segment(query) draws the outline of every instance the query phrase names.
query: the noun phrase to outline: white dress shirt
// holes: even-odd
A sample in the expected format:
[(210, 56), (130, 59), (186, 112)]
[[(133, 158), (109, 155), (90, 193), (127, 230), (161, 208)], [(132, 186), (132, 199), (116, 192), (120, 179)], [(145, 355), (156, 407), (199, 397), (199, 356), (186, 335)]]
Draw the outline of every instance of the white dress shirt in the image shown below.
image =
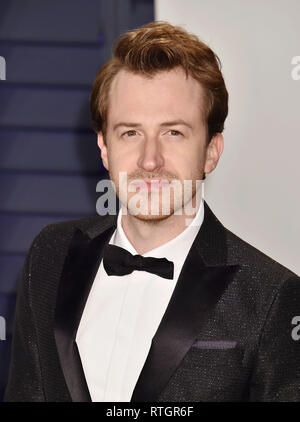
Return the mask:
[[(184, 262), (203, 221), (204, 215), (204, 206), (202, 198), (199, 208), (195, 217), (182, 233), (173, 239), (162, 245), (144, 254), (144, 257), (166, 258), (174, 263), (174, 275), (173, 280), (163, 278), (157, 275), (143, 271), (134, 271), (130, 274), (122, 276), (108, 276), (101, 262), (86, 303), (76, 336), (76, 340), (92, 401), (103, 402), (129, 402), (150, 348), (152, 340), (164, 314), (175, 287)], [(117, 227), (108, 243), (122, 247), (134, 255), (136, 251), (124, 233), (121, 222), (122, 216), (122, 208), (120, 208), (117, 220)]]

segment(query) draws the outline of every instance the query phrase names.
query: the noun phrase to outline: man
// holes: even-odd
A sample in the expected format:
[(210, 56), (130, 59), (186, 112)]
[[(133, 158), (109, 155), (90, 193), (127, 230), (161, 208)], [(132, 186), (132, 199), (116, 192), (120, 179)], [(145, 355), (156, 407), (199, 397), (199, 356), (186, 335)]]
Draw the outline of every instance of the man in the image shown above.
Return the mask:
[[(155, 22), (125, 34), (115, 46), (114, 57), (98, 71), (91, 97), (92, 115), (102, 159), (121, 203), (119, 215), (106, 215), (53, 224), (45, 227), (33, 241), (25, 263), (18, 296), (10, 373), (5, 399), (12, 401), (298, 401), (300, 397), (300, 344), (297, 333), (297, 317), (300, 313), (300, 283), (296, 275), (226, 229), (215, 216), (203, 198), (202, 180), (216, 167), (223, 149), (222, 133), (227, 113), (228, 96), (217, 57), (209, 47), (182, 29), (164, 22)], [(121, 174), (126, 175), (125, 183), (120, 178)]]

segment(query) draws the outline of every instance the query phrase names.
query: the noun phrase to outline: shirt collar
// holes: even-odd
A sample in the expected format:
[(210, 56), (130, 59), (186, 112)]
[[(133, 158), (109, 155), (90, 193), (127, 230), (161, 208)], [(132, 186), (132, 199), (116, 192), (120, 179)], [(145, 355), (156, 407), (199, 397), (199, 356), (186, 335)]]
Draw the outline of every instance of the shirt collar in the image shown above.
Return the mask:
[[(166, 258), (174, 263), (174, 280), (177, 280), (183, 264), (198, 232), (202, 224), (204, 217), (204, 203), (203, 198), (201, 198), (200, 205), (196, 215), (185, 229), (179, 235), (167, 242), (143, 254), (142, 256), (147, 257)], [(122, 207), (120, 207), (117, 220), (117, 228), (109, 243), (122, 247), (134, 255), (139, 254), (128, 239), (123, 229), (121, 221), (122, 221)]]

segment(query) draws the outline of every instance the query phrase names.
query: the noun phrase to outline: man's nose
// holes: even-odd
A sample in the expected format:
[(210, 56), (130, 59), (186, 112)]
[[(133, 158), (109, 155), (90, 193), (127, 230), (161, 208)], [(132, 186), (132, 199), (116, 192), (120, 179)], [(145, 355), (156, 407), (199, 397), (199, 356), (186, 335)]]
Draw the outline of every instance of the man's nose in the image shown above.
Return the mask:
[(164, 160), (162, 154), (160, 140), (156, 138), (152, 137), (151, 138), (145, 139), (143, 143), (140, 155), (138, 161), (137, 165), (147, 171), (153, 171), (158, 168), (162, 167), (164, 164)]

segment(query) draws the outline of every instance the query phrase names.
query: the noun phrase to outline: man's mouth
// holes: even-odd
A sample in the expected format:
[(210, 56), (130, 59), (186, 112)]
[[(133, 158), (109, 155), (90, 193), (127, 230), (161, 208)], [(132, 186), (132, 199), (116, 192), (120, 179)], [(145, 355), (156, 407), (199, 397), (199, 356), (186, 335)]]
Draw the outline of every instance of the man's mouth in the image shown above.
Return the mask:
[(171, 184), (168, 180), (164, 179), (146, 179), (148, 180), (140, 181), (133, 181), (131, 184), (138, 188), (142, 190), (144, 189), (151, 190), (160, 189), (170, 185)]

